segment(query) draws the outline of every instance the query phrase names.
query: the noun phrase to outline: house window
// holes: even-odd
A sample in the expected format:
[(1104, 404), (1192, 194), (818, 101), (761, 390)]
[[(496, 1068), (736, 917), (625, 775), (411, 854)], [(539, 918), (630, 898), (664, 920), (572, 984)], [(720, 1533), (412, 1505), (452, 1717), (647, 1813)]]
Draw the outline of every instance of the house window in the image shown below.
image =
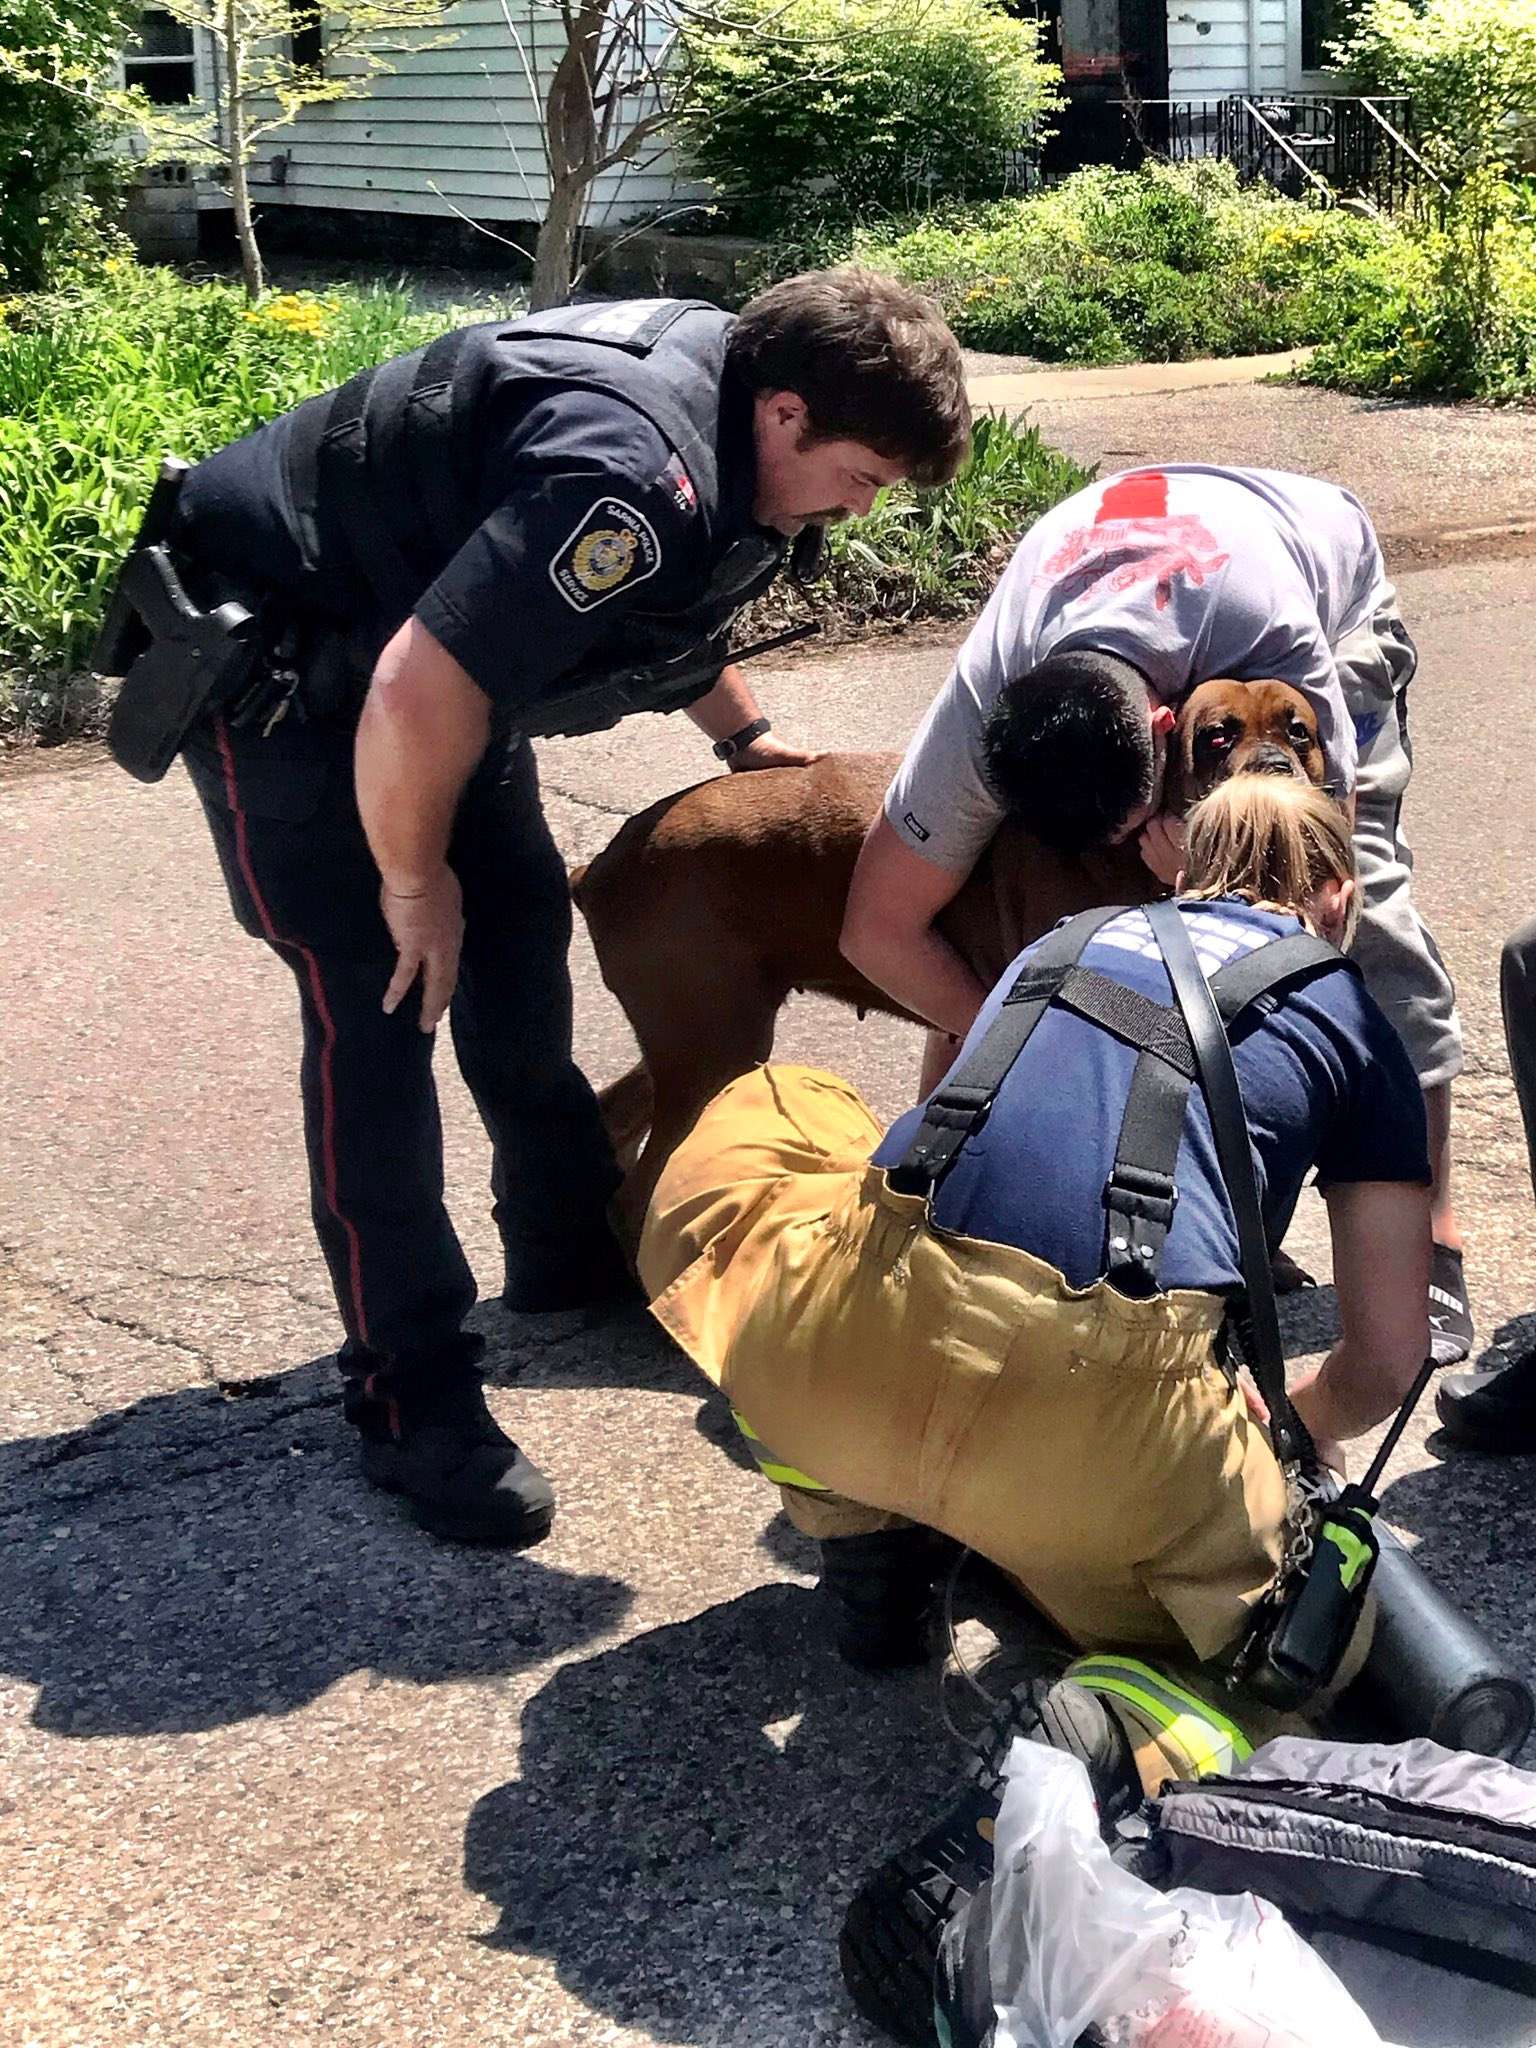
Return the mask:
[(321, 74), (324, 64), (324, 50), (321, 14), (318, 9), (303, 4), (303, 0), (290, 0), (289, 10), (290, 30), (289, 40), (291, 61), (296, 68)]
[(143, 12), (138, 37), (125, 49), (123, 63), (125, 85), (140, 88), (151, 103), (158, 106), (186, 105), (197, 98), (193, 30), (163, 9), (149, 8)]
[(1301, 0), (1301, 66), (1304, 73), (1322, 72), (1333, 68), (1328, 52), (1345, 28), (1345, 0)]

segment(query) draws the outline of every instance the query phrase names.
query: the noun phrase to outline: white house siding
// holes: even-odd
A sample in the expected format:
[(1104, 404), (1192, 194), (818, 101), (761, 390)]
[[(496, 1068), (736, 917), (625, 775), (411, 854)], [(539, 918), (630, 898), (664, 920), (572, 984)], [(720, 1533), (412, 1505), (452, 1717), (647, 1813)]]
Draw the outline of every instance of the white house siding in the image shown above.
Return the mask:
[(1296, 88), (1299, 57), (1299, 0), (1168, 0), (1169, 98), (1177, 99), (1217, 98), (1234, 92), (1283, 92)]
[[(447, 11), (442, 33), (453, 41), (392, 57), (393, 70), (375, 78), (362, 98), (309, 109), (271, 138), (254, 170), (253, 186), (264, 206), (335, 207), (408, 214), (444, 215), (456, 210), (481, 221), (541, 219), (549, 194), (534, 103), (523, 62), (498, 0), (460, 0)], [(661, 208), (680, 191), (669, 158), (606, 175), (597, 185), (593, 223), (617, 222)], [(562, 45), (558, 20), (543, 6), (529, 11), (512, 0), (512, 17), (543, 88)], [(287, 157), (281, 183), (271, 180), (272, 158)]]

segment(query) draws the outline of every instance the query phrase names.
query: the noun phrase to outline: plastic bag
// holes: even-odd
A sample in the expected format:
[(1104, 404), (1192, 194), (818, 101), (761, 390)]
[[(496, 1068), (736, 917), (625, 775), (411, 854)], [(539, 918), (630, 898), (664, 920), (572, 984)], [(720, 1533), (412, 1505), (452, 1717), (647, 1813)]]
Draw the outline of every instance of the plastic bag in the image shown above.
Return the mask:
[(1249, 1894), (1225, 1898), (1187, 1888), (1162, 1893), (1115, 1865), (1101, 1836), (1088, 1773), (1075, 1757), (1018, 1739), (1008, 1758), (1006, 1790), (996, 1824), (990, 1953), (991, 1991), (997, 2017), (994, 2048), (1070, 2048), (1091, 2024), (1113, 2048), (1382, 2048), (1380, 2037), (1337, 1979), (1273, 1907)]

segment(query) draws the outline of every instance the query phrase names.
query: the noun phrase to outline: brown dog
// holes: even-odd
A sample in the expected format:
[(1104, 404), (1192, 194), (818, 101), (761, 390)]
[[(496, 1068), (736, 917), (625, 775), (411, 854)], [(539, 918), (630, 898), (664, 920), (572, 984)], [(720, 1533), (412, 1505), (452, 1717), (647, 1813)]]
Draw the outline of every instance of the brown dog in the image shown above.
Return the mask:
[[(656, 803), (624, 824), (600, 855), (572, 876), (572, 892), (591, 934), (604, 982), (618, 999), (637, 1037), (642, 1061), (601, 1094), (606, 1123), (628, 1175), (620, 1204), (625, 1224), (636, 1233), (663, 1163), (714, 1093), (771, 1054), (778, 1012), (792, 990), (817, 991), (862, 1009), (909, 1015), (845, 961), (838, 946), (848, 888), (864, 835), (899, 761), (895, 754), (831, 754), (811, 766), (713, 778)], [(939, 921), (939, 929), (988, 988), (1022, 948), (1065, 916), (1104, 903), (1146, 901), (1163, 892), (1132, 843), (1070, 858), (1047, 849), (1018, 823), (1007, 822)], [(1184, 809), (1227, 773), (1276, 769), (1322, 778), (1315, 717), (1300, 695), (1282, 683), (1236, 684), (1204, 684), (1185, 700), (1169, 749), (1168, 806)]]
[(1181, 704), (1168, 752), (1162, 808), (1183, 815), (1220, 782), (1235, 773), (1260, 772), (1300, 775), (1321, 786), (1326, 771), (1313, 708), (1293, 687), (1278, 681), (1236, 682), (1220, 679), (1199, 685)]

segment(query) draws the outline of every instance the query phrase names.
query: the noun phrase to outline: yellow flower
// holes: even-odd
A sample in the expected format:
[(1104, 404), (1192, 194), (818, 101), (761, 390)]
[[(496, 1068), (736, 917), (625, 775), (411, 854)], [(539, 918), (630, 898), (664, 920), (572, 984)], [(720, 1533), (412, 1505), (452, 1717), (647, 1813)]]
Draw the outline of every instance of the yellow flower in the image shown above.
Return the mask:
[(318, 301), (304, 294), (285, 294), (277, 296), (254, 308), (247, 309), (244, 315), (245, 321), (260, 328), (301, 335), (314, 340), (323, 339), (329, 331), (336, 302)]

